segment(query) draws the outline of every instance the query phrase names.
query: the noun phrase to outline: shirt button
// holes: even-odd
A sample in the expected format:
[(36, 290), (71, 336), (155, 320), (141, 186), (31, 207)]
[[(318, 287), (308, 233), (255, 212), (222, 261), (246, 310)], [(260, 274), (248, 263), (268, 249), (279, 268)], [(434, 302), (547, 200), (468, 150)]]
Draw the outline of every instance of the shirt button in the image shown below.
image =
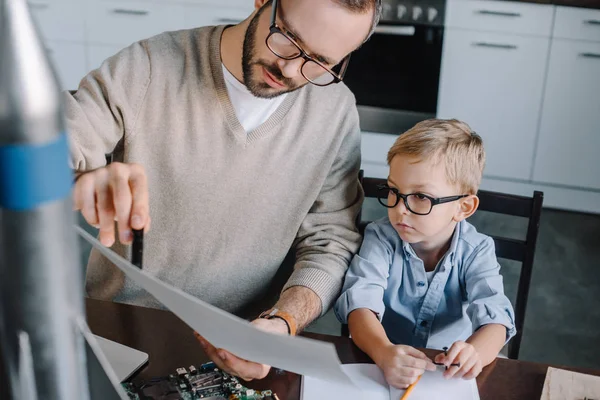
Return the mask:
[(424, 320), (422, 320), (420, 324), (421, 327), (426, 327), (428, 326), (428, 322)]
[(423, 287), (425, 286), (425, 282), (423, 281), (419, 281), (417, 284), (418, 287)]

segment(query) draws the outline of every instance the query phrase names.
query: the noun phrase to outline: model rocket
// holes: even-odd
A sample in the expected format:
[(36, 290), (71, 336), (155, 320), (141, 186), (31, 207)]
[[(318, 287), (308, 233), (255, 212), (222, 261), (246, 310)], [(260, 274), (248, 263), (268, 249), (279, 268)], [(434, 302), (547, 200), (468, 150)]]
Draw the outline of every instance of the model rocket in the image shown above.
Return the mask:
[(15, 400), (88, 400), (89, 396), (84, 340), (77, 328), (77, 322), (84, 320), (82, 271), (80, 267), (71, 200), (73, 176), (68, 164), (68, 145), (61, 107), (61, 96), (56, 77), (29, 11), (25, 0), (0, 0), (0, 344), (10, 395)]

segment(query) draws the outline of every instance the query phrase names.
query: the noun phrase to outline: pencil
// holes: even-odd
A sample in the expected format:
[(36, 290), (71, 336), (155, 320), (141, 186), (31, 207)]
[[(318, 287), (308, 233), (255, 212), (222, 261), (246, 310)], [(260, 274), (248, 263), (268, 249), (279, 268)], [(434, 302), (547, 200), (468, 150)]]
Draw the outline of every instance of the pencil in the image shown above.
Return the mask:
[(400, 400), (404, 400), (408, 399), (409, 394), (413, 391), (414, 388), (421, 378), (422, 374), (421, 376), (419, 376), (415, 382), (410, 385), (409, 386), (406, 390), (402, 396)]

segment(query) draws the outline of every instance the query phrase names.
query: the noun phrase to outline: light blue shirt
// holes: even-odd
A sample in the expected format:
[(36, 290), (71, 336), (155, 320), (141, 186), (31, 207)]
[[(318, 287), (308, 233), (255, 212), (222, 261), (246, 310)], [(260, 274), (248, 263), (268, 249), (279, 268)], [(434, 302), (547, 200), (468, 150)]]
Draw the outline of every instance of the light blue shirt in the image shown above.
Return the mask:
[(465, 340), (481, 326), (492, 323), (504, 325), (507, 330), (507, 341), (516, 334), (513, 306), (504, 294), (503, 282), (496, 256), (493, 239), (477, 232), (473, 226), (464, 220), (457, 225), (449, 250), (438, 264), (432, 277), (429, 281), (422, 261), (408, 243), (403, 242), (387, 217), (367, 225), (361, 250), (354, 258), (347, 273), (340, 298), (336, 302), (334, 310), (337, 318), (345, 324), (351, 311), (362, 308), (370, 309), (377, 314), (389, 338), (393, 343), (410, 345), (416, 347), (440, 349), (451, 346), (457, 340)]

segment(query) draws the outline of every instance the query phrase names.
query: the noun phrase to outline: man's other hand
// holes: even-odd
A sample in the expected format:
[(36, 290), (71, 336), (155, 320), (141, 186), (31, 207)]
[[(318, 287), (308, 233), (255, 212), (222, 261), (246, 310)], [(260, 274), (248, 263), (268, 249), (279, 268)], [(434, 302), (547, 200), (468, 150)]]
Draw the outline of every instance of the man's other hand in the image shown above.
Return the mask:
[[(271, 367), (266, 365), (253, 362), (242, 359), (223, 349), (217, 349), (196, 332), (195, 334), (205, 352), (216, 365), (222, 370), (230, 374), (241, 378), (246, 381), (250, 381), (254, 379), (264, 379), (268, 374)], [(276, 318), (271, 319), (255, 319), (252, 323), (255, 327), (267, 332), (281, 334), (288, 334), (288, 329), (286, 324), (283, 320)]]

